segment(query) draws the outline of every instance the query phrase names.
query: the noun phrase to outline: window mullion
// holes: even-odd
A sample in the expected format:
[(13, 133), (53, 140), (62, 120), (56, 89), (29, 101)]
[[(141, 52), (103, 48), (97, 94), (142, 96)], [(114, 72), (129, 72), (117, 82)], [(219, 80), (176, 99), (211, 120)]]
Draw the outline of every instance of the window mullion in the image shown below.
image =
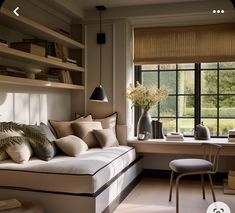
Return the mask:
[(196, 63), (195, 66), (195, 106), (194, 110), (195, 122), (195, 128), (197, 124), (200, 124), (201, 120), (201, 68), (199, 63)]

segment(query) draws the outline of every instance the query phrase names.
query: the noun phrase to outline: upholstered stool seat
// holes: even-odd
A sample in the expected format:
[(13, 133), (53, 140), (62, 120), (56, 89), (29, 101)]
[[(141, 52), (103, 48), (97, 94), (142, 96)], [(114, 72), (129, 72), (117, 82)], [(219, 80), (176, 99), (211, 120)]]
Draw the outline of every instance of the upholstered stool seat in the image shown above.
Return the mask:
[(169, 166), (173, 171), (178, 173), (189, 172), (207, 171), (209, 171), (213, 170), (213, 164), (209, 161), (202, 159), (178, 159), (170, 162)]

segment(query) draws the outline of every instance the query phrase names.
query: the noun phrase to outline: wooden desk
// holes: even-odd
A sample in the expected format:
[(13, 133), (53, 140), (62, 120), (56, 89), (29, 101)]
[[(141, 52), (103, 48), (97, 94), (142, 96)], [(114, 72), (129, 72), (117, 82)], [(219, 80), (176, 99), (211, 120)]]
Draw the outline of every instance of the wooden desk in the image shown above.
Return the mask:
[(229, 142), (228, 142), (226, 138), (220, 139), (222, 138), (214, 138), (210, 140), (205, 141), (203, 140), (196, 140), (192, 138), (185, 138), (185, 140), (180, 142), (174, 141), (167, 141), (164, 139), (151, 139), (147, 141), (139, 141), (135, 138), (131, 139), (130, 138), (127, 142), (128, 146), (134, 147), (138, 153), (152, 153), (173, 154), (202, 154), (202, 151), (200, 145), (202, 143), (214, 143), (218, 144), (222, 146), (222, 149), (220, 153), (221, 156), (235, 156), (235, 143)]

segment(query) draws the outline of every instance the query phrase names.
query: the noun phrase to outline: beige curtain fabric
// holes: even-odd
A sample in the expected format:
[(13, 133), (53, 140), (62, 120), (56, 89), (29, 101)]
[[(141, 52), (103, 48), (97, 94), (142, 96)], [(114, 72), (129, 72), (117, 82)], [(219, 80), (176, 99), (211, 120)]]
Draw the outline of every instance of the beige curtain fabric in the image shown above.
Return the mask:
[(174, 27), (145, 28), (136, 28), (134, 31), (134, 64), (144, 64), (167, 63), (208, 62), (235, 61), (235, 23), (231, 24), (224, 24), (210, 25), (196, 26)]

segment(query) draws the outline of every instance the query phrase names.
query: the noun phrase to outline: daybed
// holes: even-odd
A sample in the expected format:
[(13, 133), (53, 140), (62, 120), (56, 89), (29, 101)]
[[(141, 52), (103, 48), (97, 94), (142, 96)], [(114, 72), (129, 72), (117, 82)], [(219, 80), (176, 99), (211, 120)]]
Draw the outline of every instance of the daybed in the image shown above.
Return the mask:
[(136, 158), (136, 154), (133, 148), (126, 146), (120, 146), (103, 149), (99, 148), (93, 148), (77, 157), (72, 157), (59, 155), (54, 157), (51, 161), (47, 162), (32, 157), (26, 164), (18, 164), (14, 163), (10, 160), (0, 161), (0, 199), (15, 198), (24, 201), (31, 201), (37, 203), (43, 207), (45, 212), (54, 213), (71, 213), (76, 212), (87, 213), (110, 212), (110, 204), (118, 200), (123, 192), (130, 186), (140, 173), (142, 168), (141, 165), (141, 160)]

